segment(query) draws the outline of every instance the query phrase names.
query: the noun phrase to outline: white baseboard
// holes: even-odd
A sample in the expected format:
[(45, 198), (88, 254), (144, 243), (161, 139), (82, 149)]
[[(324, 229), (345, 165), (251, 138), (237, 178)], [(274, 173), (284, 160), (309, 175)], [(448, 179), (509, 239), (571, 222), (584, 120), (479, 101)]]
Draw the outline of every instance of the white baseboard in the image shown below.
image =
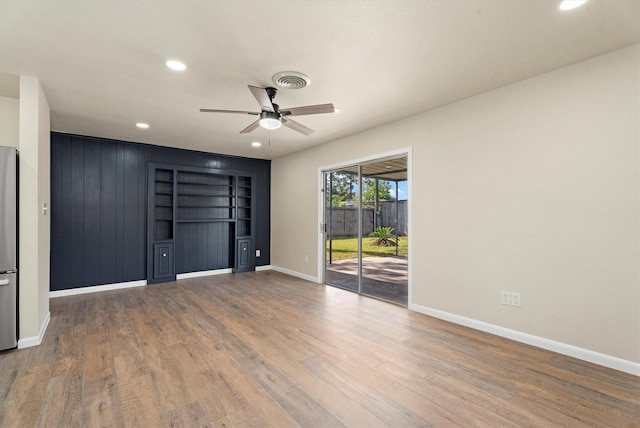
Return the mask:
[(18, 349), (21, 349), (40, 345), (43, 339), (50, 321), (50, 312), (48, 312), (40, 328), (38, 336), (32, 337), (23, 338), (18, 340)]
[(84, 287), (77, 288), (65, 290), (52, 291), (48, 294), (50, 298), (54, 298), (75, 295), (91, 293), (121, 289), (135, 287), (146, 286), (147, 284), (146, 280), (140, 280), (138, 281), (133, 281), (121, 283), (108, 284), (104, 285)]
[(292, 276), (306, 280), (317, 283), (320, 283), (319, 278), (315, 277), (294, 271), (284, 268), (273, 265), (271, 265), (271, 269), (275, 271), (279, 272)]
[(233, 273), (233, 269), (229, 268), (227, 269), (221, 269), (204, 271), (200, 271), (180, 274), (177, 274), (176, 277), (177, 280), (192, 278), (214, 275), (226, 274)]
[(439, 310), (415, 304), (410, 304), (408, 309), (427, 315), (457, 324), (537, 347), (582, 360), (638, 376), (640, 376), (640, 364), (608, 355), (556, 341), (491, 324)]
[[(49, 293), (49, 298), (54, 298), (68, 296), (91, 293), (143, 286), (147, 285), (147, 280), (140, 280), (138, 281), (134, 281), (94, 286), (76, 288), (72, 289), (53, 291)], [(185, 273), (176, 275), (176, 280), (223, 274), (228, 274), (233, 273), (233, 269), (229, 268), (230, 269), (222, 269)], [(271, 269), (271, 265), (256, 267), (256, 271), (263, 270), (267, 270)]]

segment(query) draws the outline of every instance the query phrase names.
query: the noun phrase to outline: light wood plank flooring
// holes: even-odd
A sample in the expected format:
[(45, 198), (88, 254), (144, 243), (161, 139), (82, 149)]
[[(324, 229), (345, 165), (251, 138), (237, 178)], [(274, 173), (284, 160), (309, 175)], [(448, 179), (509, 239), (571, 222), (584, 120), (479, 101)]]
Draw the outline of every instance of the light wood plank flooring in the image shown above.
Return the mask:
[(511, 426), (600, 426), (613, 427), (640, 426), (640, 378), (433, 319), (395, 305), (269, 271), (215, 276), (145, 287), (51, 299), (51, 322), (42, 346), (0, 353), (0, 427), (202, 426), (310, 427)]

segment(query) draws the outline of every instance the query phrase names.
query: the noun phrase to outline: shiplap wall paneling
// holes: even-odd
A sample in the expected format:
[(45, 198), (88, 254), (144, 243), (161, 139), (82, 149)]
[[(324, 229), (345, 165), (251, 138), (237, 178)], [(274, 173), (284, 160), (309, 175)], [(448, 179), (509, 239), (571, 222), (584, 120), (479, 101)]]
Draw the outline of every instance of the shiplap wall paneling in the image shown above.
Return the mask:
[(219, 221), (221, 222), (196, 223), (178, 223), (176, 237), (175, 255), (176, 259), (176, 273), (187, 273), (200, 271), (231, 268), (233, 247), (231, 243), (231, 222)]
[[(251, 171), (255, 176), (255, 204), (257, 215), (254, 221), (254, 246), (261, 250), (261, 257), (254, 260), (256, 265), (268, 265), (270, 261), (270, 161), (230, 156), (52, 132), (51, 140), (51, 291), (140, 280), (147, 278), (147, 164), (152, 163), (170, 163), (199, 168)], [(233, 262), (220, 255), (215, 248), (207, 247), (208, 261), (182, 264), (183, 269), (190, 269), (194, 266), (226, 266)], [(229, 225), (224, 232), (232, 241), (236, 231)]]

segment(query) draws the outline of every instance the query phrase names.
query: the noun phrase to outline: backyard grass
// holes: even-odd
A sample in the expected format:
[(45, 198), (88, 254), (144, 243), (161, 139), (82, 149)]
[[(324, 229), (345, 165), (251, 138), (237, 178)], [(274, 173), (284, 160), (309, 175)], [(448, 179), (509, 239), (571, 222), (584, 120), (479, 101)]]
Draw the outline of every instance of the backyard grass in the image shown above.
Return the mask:
[[(354, 238), (338, 238), (332, 240), (332, 261), (357, 258), (358, 248), (358, 237)], [(396, 246), (391, 246), (387, 247), (381, 246), (376, 246), (371, 244), (375, 238), (363, 237), (363, 243), (362, 252), (364, 257), (379, 256), (377, 257), (395, 256)], [(408, 253), (408, 241), (406, 236), (400, 236), (398, 244), (398, 256), (407, 257)], [(325, 255), (329, 261), (329, 241), (326, 242), (327, 255)]]

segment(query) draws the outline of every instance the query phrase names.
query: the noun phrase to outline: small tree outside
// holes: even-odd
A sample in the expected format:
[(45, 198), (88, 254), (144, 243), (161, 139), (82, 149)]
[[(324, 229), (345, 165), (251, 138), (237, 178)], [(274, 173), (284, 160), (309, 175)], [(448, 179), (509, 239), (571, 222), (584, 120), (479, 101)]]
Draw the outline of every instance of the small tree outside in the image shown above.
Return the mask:
[(377, 227), (369, 236), (375, 238), (370, 242), (374, 245), (379, 246), (395, 246), (397, 242), (393, 239), (395, 234), (393, 234), (394, 228), (390, 227)]

